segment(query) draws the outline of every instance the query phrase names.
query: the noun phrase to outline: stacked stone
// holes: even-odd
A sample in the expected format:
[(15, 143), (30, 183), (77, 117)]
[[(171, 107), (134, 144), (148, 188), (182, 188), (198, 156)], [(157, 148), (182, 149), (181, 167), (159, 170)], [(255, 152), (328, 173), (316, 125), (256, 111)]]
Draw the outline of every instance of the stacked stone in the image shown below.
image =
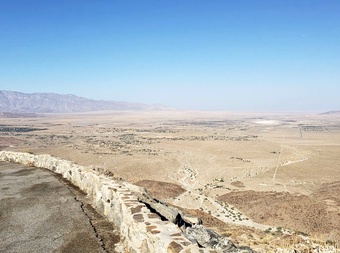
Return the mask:
[(150, 211), (144, 203), (140, 202), (135, 194), (127, 187), (128, 183), (121, 183), (117, 182), (111, 178), (101, 175), (97, 172), (86, 167), (78, 165), (70, 161), (59, 159), (49, 155), (35, 155), (27, 153), (4, 151), (0, 151), (0, 161), (8, 161), (36, 167), (45, 168), (61, 175), (90, 196), (93, 202), (94, 207), (111, 221), (120, 227), (120, 232), (124, 249), (128, 252), (135, 252), (180, 253), (184, 252), (201, 253), (209, 252), (212, 253), (217, 251), (209, 249), (202, 249), (188, 240), (177, 225), (169, 221), (164, 221), (156, 214)]

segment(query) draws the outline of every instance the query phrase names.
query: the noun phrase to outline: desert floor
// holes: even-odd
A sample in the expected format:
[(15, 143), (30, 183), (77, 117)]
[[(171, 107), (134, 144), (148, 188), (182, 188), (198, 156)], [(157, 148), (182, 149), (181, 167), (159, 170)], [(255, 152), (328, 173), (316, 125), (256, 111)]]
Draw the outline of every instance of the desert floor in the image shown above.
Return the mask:
[[(123, 111), (74, 114), (45, 114), (35, 118), (1, 118), (0, 133), (0, 149), (39, 153), (47, 153), (84, 165), (89, 166), (144, 187), (156, 198), (201, 216), (206, 223), (240, 243), (248, 243), (251, 247), (260, 242), (267, 243), (274, 234), (282, 237), (293, 231), (309, 235), (329, 243), (340, 243), (340, 115), (327, 115), (295, 113), (248, 113), (181, 111)], [(257, 228), (250, 239), (246, 230)], [(243, 227), (235, 230), (230, 225)]]

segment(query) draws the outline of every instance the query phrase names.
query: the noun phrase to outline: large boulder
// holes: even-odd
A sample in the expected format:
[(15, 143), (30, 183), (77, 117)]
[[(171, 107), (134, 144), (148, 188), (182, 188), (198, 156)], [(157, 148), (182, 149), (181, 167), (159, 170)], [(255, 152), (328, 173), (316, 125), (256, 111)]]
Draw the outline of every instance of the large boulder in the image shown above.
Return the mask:
[(256, 253), (248, 247), (237, 247), (230, 241), (226, 238), (222, 236), (221, 236), (212, 230), (208, 229), (201, 225), (194, 225), (196, 226), (188, 227), (186, 229), (186, 235), (187, 237), (190, 241), (195, 242), (200, 246), (206, 248), (214, 249), (218, 252), (233, 253)]
[(219, 250), (223, 249), (224, 250), (230, 250), (236, 248), (236, 246), (231, 242), (227, 239), (221, 236), (215, 232), (209, 229), (208, 229), (201, 225), (194, 225), (196, 226), (188, 227), (186, 229), (186, 233), (190, 238), (194, 238), (196, 239), (198, 244), (203, 247), (206, 248), (210, 248)]

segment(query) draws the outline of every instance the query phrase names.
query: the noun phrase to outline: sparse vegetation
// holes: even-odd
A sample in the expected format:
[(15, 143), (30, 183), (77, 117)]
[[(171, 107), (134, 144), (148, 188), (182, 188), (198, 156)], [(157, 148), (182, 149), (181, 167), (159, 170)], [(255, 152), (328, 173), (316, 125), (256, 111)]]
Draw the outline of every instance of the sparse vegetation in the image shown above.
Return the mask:
[[(316, 229), (325, 245), (334, 246), (339, 244), (339, 238), (335, 236), (340, 226), (337, 214), (340, 201), (338, 197), (340, 176), (334, 166), (338, 161), (339, 147), (332, 144), (340, 142), (340, 125), (336, 119), (320, 122), (316, 119), (309, 119), (304, 122), (299, 118), (282, 120), (283, 124), (269, 126), (255, 123), (253, 119), (221, 115), (219, 119), (214, 119), (208, 114), (204, 120), (195, 115), (180, 116), (169, 113), (149, 115), (141, 113), (130, 112), (123, 115), (113, 114), (75, 116), (71, 119), (61, 115), (49, 118), (33, 118), (22, 122), (17, 119), (6, 118), (6, 124), (2, 126), (0, 148), (39, 153), (47, 153), (85, 165), (92, 165), (103, 170), (103, 174), (110, 172), (115, 176), (146, 187), (149, 192), (165, 201), (211, 215), (209, 219), (218, 218), (220, 222), (226, 221), (247, 224), (253, 221), (270, 225), (275, 229), (268, 229), (256, 236), (257, 232), (244, 232), (246, 238), (259, 247), (277, 245), (288, 248), (290, 244), (296, 244), (300, 242), (299, 236), (304, 237), (315, 234)], [(287, 236), (286, 229), (297, 230), (297, 239), (283, 239)], [(271, 180), (277, 163), (279, 165), (276, 180)], [(281, 153), (280, 148), (283, 134), (287, 137)], [(285, 241), (286, 245), (277, 242), (275, 238)], [(238, 233), (234, 230), (230, 236)], [(238, 236), (237, 241), (243, 241)]]

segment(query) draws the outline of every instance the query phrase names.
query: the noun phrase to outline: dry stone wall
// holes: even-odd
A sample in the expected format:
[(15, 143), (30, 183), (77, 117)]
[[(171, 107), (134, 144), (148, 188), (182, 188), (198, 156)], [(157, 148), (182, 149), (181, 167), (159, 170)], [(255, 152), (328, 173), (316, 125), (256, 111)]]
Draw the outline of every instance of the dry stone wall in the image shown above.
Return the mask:
[[(164, 221), (155, 213), (148, 208), (148, 204), (141, 201), (137, 196), (146, 196), (145, 190), (137, 186), (105, 176), (90, 168), (78, 165), (70, 161), (59, 159), (50, 155), (35, 155), (27, 153), (4, 151), (0, 151), (0, 161), (5, 161), (18, 163), (30, 166), (45, 168), (61, 175), (83, 191), (91, 198), (94, 207), (120, 228), (121, 240), (124, 252), (131, 252), (180, 253), (228, 252), (250, 252), (248, 251), (236, 250), (235, 246), (231, 251), (209, 249), (199, 247), (198, 240), (189, 236), (182, 231), (179, 226), (168, 220)], [(197, 224), (198, 229), (195, 234), (202, 230), (202, 226)], [(193, 235), (193, 228), (188, 228)], [(206, 234), (206, 229), (202, 231)]]
[(168, 221), (163, 221), (155, 214), (148, 209), (145, 204), (139, 202), (136, 196), (129, 188), (139, 189), (135, 186), (129, 187), (129, 184), (125, 182), (117, 182), (86, 167), (78, 165), (69, 161), (56, 158), (49, 155), (35, 155), (27, 153), (0, 151), (0, 160), (18, 163), (30, 166), (45, 168), (61, 175), (89, 195), (93, 202), (94, 207), (104, 214), (108, 219), (116, 224), (120, 229), (123, 244), (125, 252), (209, 252), (213, 252), (200, 249), (183, 236), (181, 231), (178, 226)]

